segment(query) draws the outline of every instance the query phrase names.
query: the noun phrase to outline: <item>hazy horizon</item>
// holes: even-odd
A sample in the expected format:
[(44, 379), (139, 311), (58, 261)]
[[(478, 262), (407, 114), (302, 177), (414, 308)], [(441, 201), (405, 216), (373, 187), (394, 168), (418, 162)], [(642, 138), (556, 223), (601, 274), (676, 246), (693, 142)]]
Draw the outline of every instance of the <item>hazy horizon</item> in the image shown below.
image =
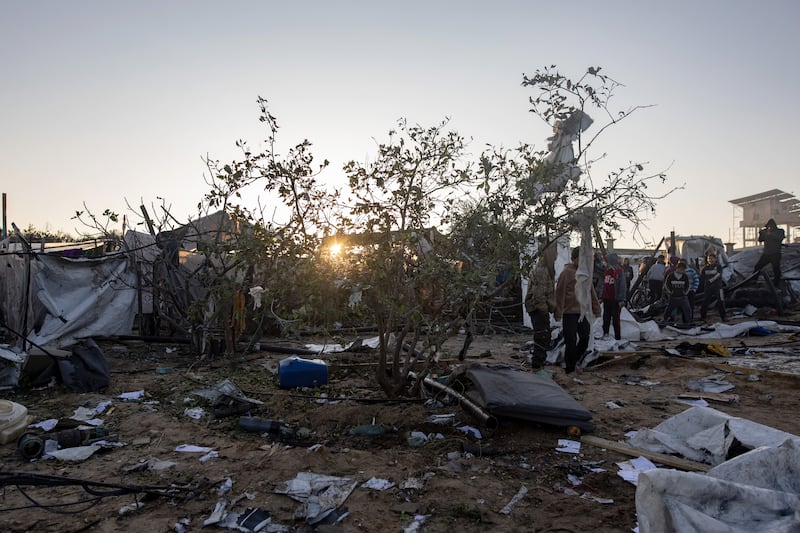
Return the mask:
[[(644, 240), (653, 244), (673, 230), (680, 235), (714, 235), (725, 241), (742, 239), (731, 200), (777, 188), (796, 195), (793, 128), (800, 118), (795, 96), (800, 77), (796, 23), (800, 18), (800, 4), (790, 1), (680, 1), (659, 5), (623, 0), (598, 7), (595, 2), (577, 1), (563, 7), (541, 2), (408, 2), (398, 6), (364, 1), (279, 3), (244, 1), (223, 4), (204, 1), (113, 3), (85, 0), (67, 3), (49, 0), (37, 2), (4, 1), (0, 37), (6, 82), (0, 88), (4, 108), (0, 152), (4, 165), (1, 192), (8, 192), (8, 222), (75, 234), (74, 213), (85, 204), (97, 214), (107, 208), (125, 214), (125, 202), (150, 205), (165, 197), (178, 218), (189, 217), (205, 191), (203, 156), (226, 161), (235, 158), (238, 138), (256, 145), (266, 137), (258, 118), (257, 96), (266, 97), (280, 125), (280, 146), (291, 146), (307, 138), (318, 161), (331, 160), (331, 182), (347, 160), (367, 161), (400, 117), (429, 127), (450, 116), (450, 127), (472, 140), (474, 160), (486, 143), (512, 148), (524, 141), (544, 150), (549, 127), (528, 111), (530, 91), (520, 86), (522, 75), (551, 64), (574, 78), (593, 65), (624, 85), (616, 94), (611, 108), (646, 107), (611, 131), (601, 145), (611, 167), (642, 160), (651, 172), (667, 171), (668, 184), (652, 193), (685, 184), (685, 188), (658, 203), (656, 215), (643, 230)], [(628, 234), (615, 235), (617, 247), (644, 247)]]

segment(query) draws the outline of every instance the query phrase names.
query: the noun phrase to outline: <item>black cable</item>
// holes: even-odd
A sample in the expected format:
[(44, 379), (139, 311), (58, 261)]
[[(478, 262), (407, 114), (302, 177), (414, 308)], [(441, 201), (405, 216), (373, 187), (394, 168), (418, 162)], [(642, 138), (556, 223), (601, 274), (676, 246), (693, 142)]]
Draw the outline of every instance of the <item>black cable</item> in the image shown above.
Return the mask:
[[(15, 486), (19, 491), (32, 505), (0, 509), (0, 512), (37, 508), (56, 514), (79, 514), (93, 507), (105, 498), (113, 496), (121, 496), (132, 494), (136, 503), (138, 503), (138, 494), (142, 493), (153, 496), (168, 496), (170, 491), (180, 490), (180, 487), (171, 486), (165, 487), (133, 486), (58, 477), (35, 474), (15, 473), (0, 473), (0, 486)], [(72, 502), (47, 504), (39, 502), (24, 489), (22, 485), (51, 487), (62, 486), (79, 486), (88, 494), (94, 496), (93, 498)], [(80, 505), (86, 505), (78, 510), (62, 510), (61, 507), (73, 507)], [(98, 490), (92, 487), (105, 487), (113, 489), (108, 491)]]
[[(84, 512), (98, 504), (104, 497), (100, 496), (91, 499), (65, 503), (53, 504), (43, 504), (37, 501), (32, 497), (19, 485), (15, 485), (18, 490), (26, 499), (30, 501), (33, 505), (14, 508), (8, 508), (0, 509), (0, 512), (33, 508), (40, 508), (46, 511), (57, 514), (78, 514)], [(73, 511), (62, 510), (54, 509), (57, 507), (66, 507), (79, 505), (79, 504), (89, 503), (90, 504), (81, 509)]]

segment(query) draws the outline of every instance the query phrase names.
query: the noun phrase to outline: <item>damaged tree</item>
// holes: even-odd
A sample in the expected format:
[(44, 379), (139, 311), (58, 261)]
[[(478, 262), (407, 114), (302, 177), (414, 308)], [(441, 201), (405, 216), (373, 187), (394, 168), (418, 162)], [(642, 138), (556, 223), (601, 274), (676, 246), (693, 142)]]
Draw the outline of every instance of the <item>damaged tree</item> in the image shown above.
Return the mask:
[[(593, 67), (575, 82), (550, 67), (523, 78), (523, 85), (536, 91), (531, 110), (555, 128), (546, 151), (524, 143), (514, 150), (490, 148), (481, 155), (477, 167), (467, 161), (465, 139), (442, 122), (432, 127), (420, 127), (401, 120), (370, 164), (349, 163), (343, 168), (348, 181), (344, 193), (326, 190), (317, 179), (327, 161), (315, 168), (308, 140), (298, 144), (282, 157), (276, 151), (277, 122), (260, 98), (261, 120), (269, 128), (264, 150), (255, 154), (241, 140), (242, 159), (226, 164), (208, 160), (210, 190), (198, 205), (198, 213), (220, 211), (236, 224), (230, 231), (215, 230), (196, 247), (203, 260), (180, 281), (158, 288), (173, 293), (179, 330), (192, 334), (199, 349), (212, 330), (224, 327), (227, 351), (233, 351), (250, 301), (253, 305), (247, 321), (255, 334), (271, 323), (287, 336), (303, 326), (328, 327), (347, 318), (375, 321), (380, 337), (377, 381), (390, 397), (404, 392), (412, 359), (423, 356), (435, 362), (444, 342), (463, 327), (468, 336), (460, 355), (464, 357), (477, 309), (519, 278), (519, 263), (534, 235), (544, 236), (544, 249), (559, 237), (572, 233), (589, 209), (596, 234), (618, 232), (622, 220), (638, 225), (664, 195), (651, 195), (648, 185), (666, 180), (664, 173), (646, 174), (643, 163), (627, 163), (600, 179), (593, 175), (589, 151), (602, 133), (641, 108), (613, 112), (608, 103), (619, 84)], [(263, 207), (248, 209), (241, 203), (244, 192), (253, 189), (269, 194), (286, 212), (265, 216)], [(154, 235), (162, 234), (177, 226), (167, 206), (162, 206)], [(323, 246), (357, 234), (362, 239), (350, 242), (348, 253), (337, 254)], [(527, 271), (531, 257), (520, 266)], [(433, 227), (447, 228), (442, 234)]]
[(365, 304), (374, 315), (380, 339), (376, 379), (388, 396), (396, 396), (406, 389), (412, 360), (420, 353), (435, 360), (443, 342), (468, 319), (473, 310), (482, 282), (452, 244), (444, 236), (429, 228), (430, 222), (445, 219), (454, 200), (475, 185), (475, 178), (463, 161), (465, 139), (454, 132), (445, 130), (447, 120), (431, 128), (410, 125), (401, 119), (397, 131), (390, 132), (389, 141), (378, 146), (378, 154), (373, 164), (367, 165), (351, 162), (345, 166), (353, 208), (340, 219), (341, 226), (349, 231), (376, 236), (371, 243), (348, 254), (348, 283), (354, 289), (363, 290)]
[(536, 150), (532, 145), (524, 144), (513, 150), (492, 149), (481, 156), (481, 168), (487, 189), (486, 208), (496, 216), (505, 216), (514, 228), (527, 228), (528, 234), (535, 233), (546, 237), (545, 246), (576, 229), (576, 215), (591, 207), (594, 211), (595, 238), (602, 247), (602, 239), (620, 231), (622, 221), (631, 223), (636, 236), (643, 221), (655, 212), (655, 203), (677, 189), (672, 188), (658, 195), (648, 189), (654, 183), (665, 183), (665, 172), (647, 173), (645, 163), (630, 161), (613, 169), (605, 176), (593, 175), (593, 168), (609, 155), (591, 156), (591, 150), (605, 132), (647, 106), (638, 106), (617, 111), (610, 108), (613, 96), (621, 84), (601, 73), (601, 67), (590, 67), (580, 78), (574, 80), (560, 73), (554, 65), (537, 71), (531, 76), (523, 76), (522, 85), (535, 91), (530, 98), (531, 112), (553, 127), (554, 135), (549, 138), (548, 151)]
[[(144, 245), (138, 240), (127, 249), (143, 266), (139, 272), (139, 284), (152, 290), (154, 298), (154, 314), (173, 335), (190, 337), (194, 348), (201, 352), (217, 351), (235, 352), (239, 335), (248, 327), (255, 336), (274, 326), (286, 333), (293, 324), (319, 323), (321, 317), (313, 303), (316, 299), (325, 298), (327, 283), (315, 276), (314, 258), (321, 235), (328, 230), (326, 206), (337, 205), (336, 192), (328, 192), (317, 184), (318, 173), (329, 164), (326, 160), (315, 169), (309, 141), (305, 140), (293, 147), (282, 158), (276, 151), (277, 121), (268, 111), (266, 100), (259, 98), (260, 119), (269, 129), (264, 150), (254, 154), (243, 140), (236, 143), (242, 152), (242, 159), (225, 164), (207, 158), (209, 191), (197, 205), (198, 216), (186, 223), (180, 223), (165, 200), (150, 212), (145, 208), (131, 209), (131, 216), (145, 226), (152, 239)], [(263, 205), (255, 209), (243, 205), (242, 196), (254, 190), (267, 192), (273, 200), (271, 204), (275, 211), (267, 217)], [(105, 232), (107, 224), (87, 211), (76, 214), (78, 219), (98, 231)], [(158, 250), (143, 260), (139, 251), (145, 247)], [(107, 219), (118, 215), (107, 211), (103, 215)], [(245, 311), (248, 299), (254, 311)], [(163, 324), (155, 323), (157, 333)]]

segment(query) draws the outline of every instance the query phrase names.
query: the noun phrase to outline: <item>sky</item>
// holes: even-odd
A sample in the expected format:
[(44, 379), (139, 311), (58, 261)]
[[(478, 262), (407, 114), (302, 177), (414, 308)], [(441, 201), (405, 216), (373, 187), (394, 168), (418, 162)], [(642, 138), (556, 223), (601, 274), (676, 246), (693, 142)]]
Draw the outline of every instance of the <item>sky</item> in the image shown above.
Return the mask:
[(239, 156), (235, 143), (240, 138), (258, 149), (266, 136), (256, 99), (264, 96), (279, 124), (279, 148), (309, 139), (317, 161), (331, 160), (322, 181), (336, 184), (345, 161), (368, 161), (400, 117), (427, 127), (449, 116), (451, 128), (472, 139), (470, 151), (476, 158), (486, 144), (513, 148), (523, 141), (545, 150), (550, 127), (528, 110), (531, 90), (521, 86), (522, 77), (550, 64), (574, 78), (593, 65), (622, 84), (611, 105), (619, 109), (646, 105), (603, 137), (599, 146), (612, 167), (644, 161), (653, 172), (666, 171), (668, 182), (648, 189), (654, 196), (676, 187), (681, 188), (660, 202), (636, 240), (629, 226), (616, 237), (616, 247), (647, 247), (672, 231), (679, 235), (711, 235), (741, 243), (740, 211), (728, 201), (775, 188), (798, 195), (794, 157), (800, 113), (797, 97), (800, 80), (800, 3), (794, 0), (549, 1), (296, 1), (139, 0), (135, 2), (0, 0), (0, 191), (7, 194), (7, 223), (75, 234), (88, 229), (71, 218), (79, 210), (112, 210), (135, 218), (139, 205), (157, 206), (163, 197), (177, 218), (191, 217), (207, 188), (205, 157), (227, 162)]

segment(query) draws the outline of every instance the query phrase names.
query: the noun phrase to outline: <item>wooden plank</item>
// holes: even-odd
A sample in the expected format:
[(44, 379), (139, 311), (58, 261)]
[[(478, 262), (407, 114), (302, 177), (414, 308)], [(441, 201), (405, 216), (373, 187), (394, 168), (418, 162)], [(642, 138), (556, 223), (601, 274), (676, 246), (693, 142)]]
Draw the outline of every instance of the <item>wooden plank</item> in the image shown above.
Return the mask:
[(631, 353), (619, 352), (601, 352), (602, 355), (614, 355), (612, 359), (603, 362), (596, 365), (590, 365), (583, 369), (585, 372), (590, 372), (625, 362), (632, 362), (642, 355), (636, 352)]
[(738, 403), (739, 399), (739, 396), (735, 394), (706, 392), (685, 392), (678, 395), (678, 398), (689, 399), (702, 399), (725, 403)]
[(623, 443), (600, 438), (593, 436), (586, 435), (581, 437), (581, 442), (634, 457), (644, 456), (654, 462), (662, 464), (686, 471), (693, 471), (706, 472), (712, 468), (711, 466), (706, 464), (679, 458), (669, 455), (648, 451)]

